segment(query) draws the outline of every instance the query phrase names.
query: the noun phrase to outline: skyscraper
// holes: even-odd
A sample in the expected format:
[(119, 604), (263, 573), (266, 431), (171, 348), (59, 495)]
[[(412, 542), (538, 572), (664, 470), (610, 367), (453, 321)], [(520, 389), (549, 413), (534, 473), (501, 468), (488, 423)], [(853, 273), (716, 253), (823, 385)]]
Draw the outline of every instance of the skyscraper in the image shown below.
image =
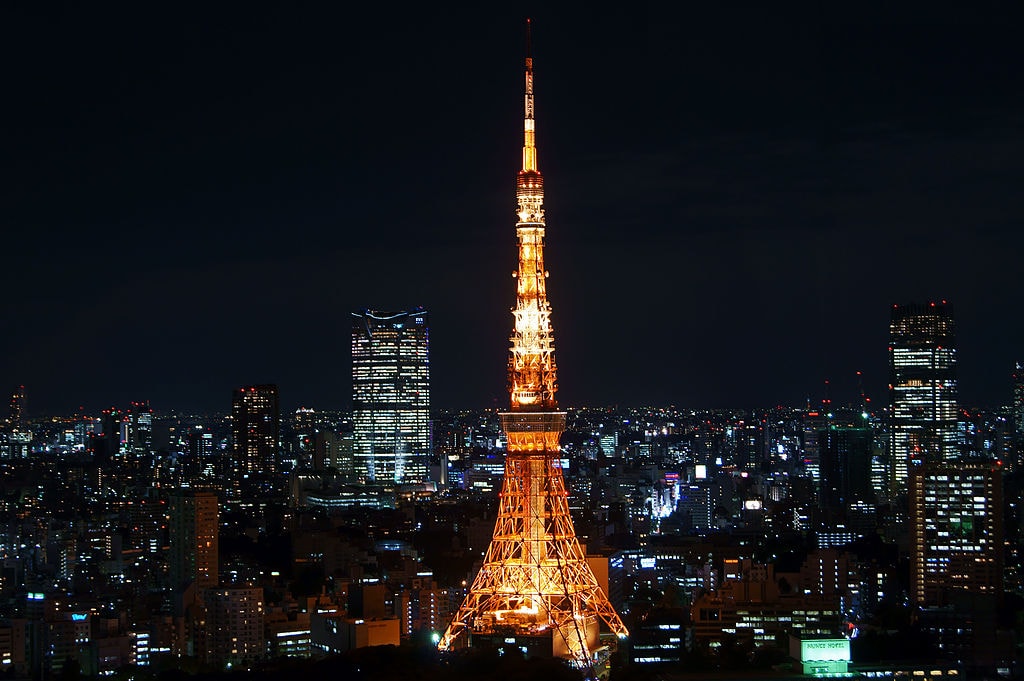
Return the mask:
[(101, 419), (102, 431), (100, 438), (97, 444), (97, 456), (104, 460), (121, 457), (123, 450), (123, 430), (125, 415), (123, 411), (115, 407), (111, 407), (103, 410)]
[(25, 402), (26, 398), (24, 385), (17, 385), (13, 390), (9, 402), (9, 411), (8, 424), (13, 432), (19, 431), (24, 425), (24, 416)]
[(421, 307), (408, 311), (389, 313), (366, 310), (352, 314), (352, 365), (354, 452), (354, 473), (360, 480), (381, 484), (420, 482), (427, 479), (430, 444), (429, 419), (430, 391), (428, 312)]
[(560, 437), (565, 427), (566, 413), (558, 410), (556, 399), (557, 381), (550, 305), (547, 299), (543, 247), (545, 233), (543, 180), (538, 168), (535, 141), (533, 89), (533, 61), (528, 50), (525, 66), (526, 93), (522, 168), (517, 177), (517, 226), (518, 247), (517, 292), (508, 368), (510, 410), (500, 415), (508, 446), (503, 484), (493, 535), (482, 566), (438, 646), (443, 650), (479, 639), (490, 645), (510, 646), (517, 652), (566, 658), (579, 667), (593, 667), (600, 642), (600, 625), (602, 620), (611, 633), (623, 638), (628, 632), (601, 588), (574, 532), (561, 465)]
[(945, 606), (957, 592), (968, 598), (974, 595), (1001, 593), (1003, 577), (1003, 525), (1002, 470), (996, 465), (972, 464), (926, 464), (912, 469), (909, 484), (911, 539), (911, 598), (917, 606)]
[(236, 389), (233, 394), (232, 409), (232, 430), (233, 454), (231, 465), (234, 476), (233, 482), (236, 491), (241, 480), (258, 475), (273, 475), (277, 470), (280, 436), (280, 414), (278, 389), (276, 385), (256, 385)]
[(169, 496), (169, 569), (172, 588), (177, 590), (194, 583), (198, 591), (218, 586), (219, 580), (219, 524), (218, 501), (216, 495), (210, 491), (191, 489), (179, 489)]
[(7, 458), (27, 458), (32, 435), (28, 428), (25, 416), (25, 389), (24, 385), (17, 385), (12, 391), (9, 403), (9, 413), (6, 423), (6, 428), (0, 428), (0, 456)]
[(958, 412), (954, 321), (951, 307), (944, 300), (940, 303), (894, 305), (891, 313), (889, 352), (890, 358), (890, 396), (891, 418), (890, 438), (892, 474), (892, 484), (896, 490), (906, 484), (909, 469), (915, 465), (955, 461), (958, 457), (956, 434)]
[(1024, 363), (1017, 362), (1012, 376), (1013, 382), (1013, 404), (1012, 411), (1014, 432), (1018, 442), (1024, 441)]
[(818, 444), (820, 448), (820, 474), (819, 501), (822, 508), (846, 514), (853, 502), (874, 502), (871, 481), (871, 464), (873, 452), (873, 431), (864, 423), (857, 425), (844, 423), (840, 425), (832, 424), (818, 433)]
[(144, 454), (149, 452), (153, 445), (153, 411), (148, 400), (131, 403), (127, 420), (128, 425), (127, 436), (125, 440), (125, 447), (127, 451), (137, 454)]

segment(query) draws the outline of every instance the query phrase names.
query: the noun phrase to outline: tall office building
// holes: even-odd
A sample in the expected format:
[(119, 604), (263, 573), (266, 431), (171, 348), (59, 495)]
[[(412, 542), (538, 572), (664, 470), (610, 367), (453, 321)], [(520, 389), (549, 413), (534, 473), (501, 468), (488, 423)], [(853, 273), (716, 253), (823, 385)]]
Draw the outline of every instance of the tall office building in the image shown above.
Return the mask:
[(280, 436), (280, 414), (278, 389), (276, 385), (256, 385), (236, 389), (233, 394), (232, 415), (233, 468), (236, 487), (240, 480), (256, 475), (273, 475), (277, 470)]
[(359, 480), (381, 484), (422, 482), (427, 479), (430, 446), (429, 413), (430, 398), (429, 345), (429, 319), (426, 309), (417, 308), (410, 311), (388, 313), (366, 310), (352, 314), (352, 383), (353, 389), (354, 471)]
[(118, 458), (122, 455), (124, 442), (123, 437), (125, 415), (123, 411), (115, 407), (111, 407), (102, 411), (101, 422), (102, 431), (96, 444), (98, 457), (105, 461), (114, 458)]
[(891, 313), (889, 352), (890, 358), (890, 404), (891, 410), (890, 457), (894, 490), (906, 485), (909, 470), (916, 465), (954, 461), (958, 458), (957, 439), (958, 405), (957, 401), (956, 354), (953, 316), (951, 306), (943, 301), (939, 303), (894, 305)]
[(804, 415), (802, 429), (802, 437), (800, 463), (803, 469), (802, 477), (810, 480), (817, 494), (821, 488), (821, 434), (827, 428), (829, 421), (826, 411), (820, 407), (812, 408), (809, 403)]
[(1002, 590), (1003, 570), (1003, 516), (1002, 471), (999, 466), (982, 464), (926, 464), (912, 469), (909, 482), (909, 500), (911, 532), (911, 598), (919, 606), (946, 606), (958, 593), (968, 598), (984, 594), (997, 594)]
[(871, 483), (871, 467), (873, 452), (873, 431), (868, 427), (859, 427), (852, 425), (831, 425), (818, 433), (818, 445), (820, 449), (820, 474), (819, 501), (822, 508), (845, 514), (855, 502), (873, 502), (875, 498)]
[(139, 454), (144, 454), (152, 451), (153, 441), (153, 411), (148, 400), (136, 402), (132, 402), (128, 412), (127, 423), (127, 435), (125, 439), (125, 447), (127, 451)]
[(219, 581), (219, 544), (218, 540), (219, 520), (217, 495), (210, 491), (191, 489), (179, 489), (169, 496), (169, 569), (172, 588), (178, 590), (194, 583), (198, 591), (218, 586)]

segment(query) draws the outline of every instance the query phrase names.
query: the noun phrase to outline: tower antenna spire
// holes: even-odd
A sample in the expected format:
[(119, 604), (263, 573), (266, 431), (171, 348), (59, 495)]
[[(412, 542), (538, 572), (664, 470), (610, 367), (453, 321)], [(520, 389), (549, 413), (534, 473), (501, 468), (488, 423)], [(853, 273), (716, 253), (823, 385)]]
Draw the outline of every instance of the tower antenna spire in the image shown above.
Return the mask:
[(527, 172), (537, 172), (537, 154), (535, 138), (535, 126), (533, 80), (532, 40), (531, 35), (532, 24), (531, 19), (527, 17), (526, 34), (525, 82), (524, 119), (524, 138), (522, 171)]
[(526, 58), (531, 60), (532, 56), (532, 38), (531, 34), (532, 26), (532, 21), (530, 17), (526, 17)]

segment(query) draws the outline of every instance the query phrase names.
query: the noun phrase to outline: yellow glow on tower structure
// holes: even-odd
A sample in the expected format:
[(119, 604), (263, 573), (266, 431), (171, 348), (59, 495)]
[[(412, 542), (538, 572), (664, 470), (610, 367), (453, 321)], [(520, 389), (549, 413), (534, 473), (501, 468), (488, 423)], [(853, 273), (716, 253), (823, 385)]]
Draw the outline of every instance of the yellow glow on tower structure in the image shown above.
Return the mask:
[(525, 63), (525, 107), (522, 167), (517, 176), (517, 231), (518, 247), (517, 291), (508, 370), (510, 409), (500, 415), (508, 446), (497, 520), (483, 564), (466, 597), (440, 641), (439, 648), (445, 650), (480, 639), (493, 644), (509, 644), (541, 654), (566, 658), (581, 667), (593, 667), (608, 648), (601, 641), (601, 623), (616, 637), (626, 637), (627, 630), (598, 583), (574, 532), (560, 460), (560, 437), (565, 428), (566, 412), (558, 410), (555, 394), (557, 386), (550, 304), (547, 299), (543, 249), (545, 231), (543, 180), (538, 168), (535, 132), (532, 55), (528, 45)]

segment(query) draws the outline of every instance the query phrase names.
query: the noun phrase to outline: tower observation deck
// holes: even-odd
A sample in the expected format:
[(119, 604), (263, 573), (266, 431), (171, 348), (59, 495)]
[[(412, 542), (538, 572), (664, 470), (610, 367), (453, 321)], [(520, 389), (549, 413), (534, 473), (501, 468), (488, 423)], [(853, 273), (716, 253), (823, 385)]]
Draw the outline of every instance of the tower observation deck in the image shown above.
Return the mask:
[(547, 299), (543, 250), (545, 231), (543, 178), (538, 168), (535, 139), (533, 59), (529, 47), (529, 24), (525, 67), (525, 106), (522, 166), (516, 179), (518, 264), (516, 272), (516, 300), (508, 368), (509, 410), (500, 415), (508, 446), (497, 520), (482, 566), (438, 646), (443, 651), (475, 642), (510, 643), (542, 655), (562, 657), (583, 668), (594, 667), (606, 646), (602, 642), (602, 630), (621, 638), (629, 634), (597, 581), (574, 531), (560, 460), (560, 437), (565, 428), (566, 414), (558, 409), (555, 397), (557, 386), (550, 304)]

